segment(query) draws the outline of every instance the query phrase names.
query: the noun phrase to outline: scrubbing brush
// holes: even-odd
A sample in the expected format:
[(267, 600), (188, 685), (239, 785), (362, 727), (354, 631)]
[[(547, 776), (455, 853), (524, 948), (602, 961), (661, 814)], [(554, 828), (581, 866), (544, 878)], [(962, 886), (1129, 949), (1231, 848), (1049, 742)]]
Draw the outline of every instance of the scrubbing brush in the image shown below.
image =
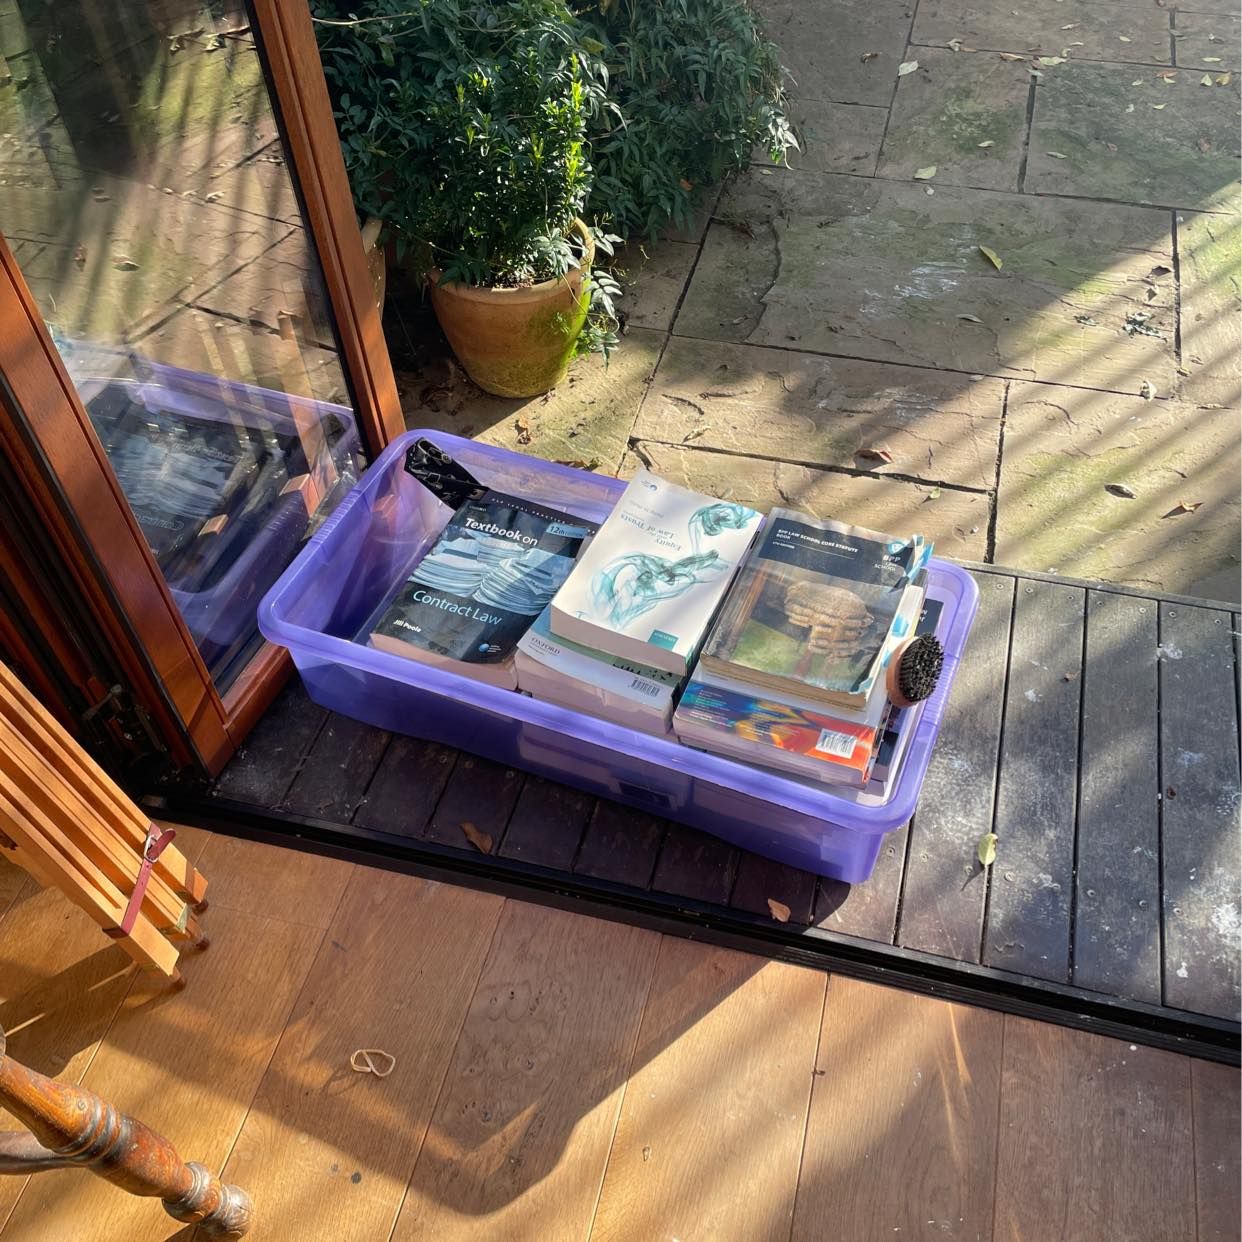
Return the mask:
[(912, 638), (898, 647), (889, 663), (887, 674), (888, 698), (898, 707), (909, 707), (928, 698), (935, 690), (943, 668), (944, 654), (941, 644), (933, 635), (927, 634)]

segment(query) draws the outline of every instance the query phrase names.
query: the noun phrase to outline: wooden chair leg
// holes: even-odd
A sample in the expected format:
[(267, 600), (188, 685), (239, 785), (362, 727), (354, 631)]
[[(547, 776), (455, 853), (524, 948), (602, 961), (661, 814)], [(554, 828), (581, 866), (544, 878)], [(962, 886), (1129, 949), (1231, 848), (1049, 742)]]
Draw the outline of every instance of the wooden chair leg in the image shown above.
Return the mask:
[(201, 1164), (183, 1162), (170, 1141), (83, 1088), (57, 1082), (20, 1065), (4, 1054), (4, 1040), (0, 1031), (0, 1100), (32, 1133), (33, 1139), (19, 1135), (0, 1135), (0, 1173), (27, 1172), (71, 1165), (82, 1166), (133, 1194), (160, 1198), (167, 1213), (180, 1222), (198, 1224), (207, 1237), (240, 1238), (250, 1227), (253, 1209), (248, 1195), (238, 1187), (227, 1185)]

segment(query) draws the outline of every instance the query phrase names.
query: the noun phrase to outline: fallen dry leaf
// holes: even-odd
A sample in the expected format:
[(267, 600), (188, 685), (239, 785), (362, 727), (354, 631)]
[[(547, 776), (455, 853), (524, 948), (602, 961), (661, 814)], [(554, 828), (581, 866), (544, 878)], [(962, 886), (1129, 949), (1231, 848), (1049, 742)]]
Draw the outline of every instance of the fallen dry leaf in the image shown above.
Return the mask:
[(1065, 58), (1056, 56), (1041, 56), (1037, 58), (1039, 64), (1046, 67), (1051, 67), (1065, 63)]
[(130, 271), (137, 270), (140, 265), (131, 258), (125, 255), (119, 255), (114, 258), (113, 266), (116, 270), (125, 271)]
[(919, 63), (916, 59), (915, 61), (902, 62), (898, 67), (897, 76), (905, 76), (916, 71), (919, 67)]
[(1210, 87), (1213, 85), (1213, 79), (1211, 74), (1205, 74), (1200, 81), (1200, 85)]
[(1163, 110), (1167, 105), (1163, 103), (1159, 104), (1152, 104), (1151, 107), (1155, 110)]
[(1117, 145), (1108, 141), (1105, 145), (1106, 149), (1111, 153), (1116, 153), (1118, 149)]
[(1003, 268), (1003, 261), (995, 251), (988, 247), (981, 244), (978, 247), (979, 250), (997, 270)]
[(1122, 498), (1131, 499), (1137, 498), (1137, 494), (1129, 487), (1123, 484), (1107, 483), (1103, 487), (1109, 493)]
[(1201, 136), (1196, 143), (1198, 150), (1203, 153), (1207, 153), (1212, 150), (1212, 146), (1209, 140)]
[(790, 920), (791, 914), (790, 907), (776, 899), (768, 898), (767, 903), (772, 918), (781, 923), (786, 923)]
[(861, 62), (865, 64), (879, 57), (879, 51), (867, 51), (862, 54), (860, 58)]
[(1000, 52), (999, 56), (1002, 60), (1010, 62), (1018, 62), (1026, 60), (1024, 56), (1012, 53)]
[(1074, 671), (1063, 673), (1063, 680), (1066, 682), (1071, 682), (1077, 679), (1078, 674)]
[(960, 52), (962, 48), (962, 40), (955, 38), (947, 41), (947, 45), (953, 52)]
[(679, 184), (684, 191), (688, 192), (692, 191), (694, 187), (692, 182), (683, 177), (679, 179)]
[(1167, 517), (1185, 514), (1194, 512), (1203, 505), (1203, 501), (1193, 501), (1189, 502), (1181, 500), (1170, 510), (1163, 516)]
[(1081, 24), (1076, 22), (1072, 22), (1063, 25), (1059, 28), (1064, 31), (1076, 29)]
[(1155, 386), (1151, 381), (1145, 379), (1140, 383), (1139, 390), (1139, 395), (1145, 400), (1149, 401), (1154, 400), (1157, 395), (1157, 390)]
[(1201, 57), (1203, 63), (1219, 64), (1223, 58), (1220, 57)]
[(491, 854), (493, 841), (490, 835), (477, 829), (471, 821), (462, 821), (460, 825), (461, 831), (471, 845), (484, 854)]
[(1132, 42), (1132, 38), (1122, 35), (1120, 35), (1118, 40), (1124, 43), (1128, 43)]
[(1177, 70), (1173, 69), (1160, 71), (1157, 75), (1160, 79), (1167, 81), (1175, 80), (1177, 76)]
[(997, 854), (998, 835), (990, 832), (982, 835), (978, 841), (976, 853), (980, 864), (985, 868), (991, 866), (995, 861)]
[(929, 180), (935, 177), (937, 170), (936, 164), (918, 169), (913, 173), (913, 179), (920, 180)]
[(1214, 83), (1218, 86), (1228, 86), (1232, 80), (1232, 73), (1226, 72), (1217, 76)]
[(874, 460), (886, 463), (891, 463), (894, 459), (890, 451), (883, 447), (875, 448), (861, 448), (857, 451), (856, 456), (865, 460)]
[(515, 421), (514, 425), (517, 432), (517, 442), (521, 445), (526, 445), (531, 443), (531, 431), (529, 423), (527, 419), (523, 417), (519, 417)]
[(955, 318), (973, 323), (980, 324), (983, 322), (980, 318), (972, 314), (958, 314)]
[(85, 263), (87, 256), (87, 251), (84, 245), (78, 244), (75, 248), (73, 255), (73, 261), (78, 267), (82, 267)]
[(978, 147), (984, 149), (993, 147), (995, 145), (994, 140), (985, 140), (977, 144)]
[(1049, 157), (1061, 160), (1068, 158), (1065, 154), (1055, 151), (1048, 150), (1046, 153)]

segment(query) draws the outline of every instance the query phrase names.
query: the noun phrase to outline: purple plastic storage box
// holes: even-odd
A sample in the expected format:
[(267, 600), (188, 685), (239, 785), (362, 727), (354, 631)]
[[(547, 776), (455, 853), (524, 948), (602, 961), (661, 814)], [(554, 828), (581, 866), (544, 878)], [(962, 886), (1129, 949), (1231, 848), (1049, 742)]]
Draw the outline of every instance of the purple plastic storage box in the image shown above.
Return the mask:
[[(321, 423), (327, 436), (335, 429), (338, 434), (328, 451), (340, 477), (331, 494), (338, 497), (358, 479), (362, 463), (356, 421), (349, 408), (154, 362), (128, 351), (64, 340), (57, 343), (85, 406), (94, 418), (93, 404), (106, 394), (118, 395), (155, 412), (215, 422), (230, 422), (288, 437), (298, 435), (298, 416)], [(300, 494), (276, 497), (255, 533), (227, 570), (208, 586), (193, 590), (170, 575), (168, 587), (207, 665), (224, 664), (244, 646), (254, 628), (257, 605), (306, 534), (310, 520)]]
[(311, 698), (321, 706), (385, 729), (443, 743), (689, 824), (752, 851), (819, 874), (852, 883), (868, 879), (886, 834), (907, 822), (914, 809), (959, 661), (977, 606), (979, 592), (969, 573), (933, 558), (929, 594), (944, 603), (938, 631), (947, 655), (939, 686), (920, 714), (903, 766), (887, 797), (800, 781), (626, 728), (351, 641), (382, 599), (395, 590), (450, 518), (450, 511), (403, 470), (405, 452), (423, 435), (457, 459), (484, 484), (600, 522), (626, 486), (623, 482), (434, 431), (411, 431), (393, 441), (294, 560), (259, 605), (259, 625), (266, 638), (289, 649)]

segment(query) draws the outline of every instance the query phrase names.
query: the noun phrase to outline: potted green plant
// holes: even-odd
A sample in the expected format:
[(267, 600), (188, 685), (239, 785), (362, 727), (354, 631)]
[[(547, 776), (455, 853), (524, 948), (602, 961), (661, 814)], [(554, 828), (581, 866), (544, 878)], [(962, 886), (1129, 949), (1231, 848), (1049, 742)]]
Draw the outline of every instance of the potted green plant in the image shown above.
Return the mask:
[(473, 380), (487, 391), (506, 396), (535, 396), (560, 382), (573, 355), (584, 348), (608, 352), (616, 343), (612, 300), (620, 293), (614, 279), (591, 268), (597, 248), (611, 254), (611, 238), (594, 234), (579, 217), (592, 183), (586, 129), (605, 104), (606, 72), (598, 56), (582, 43), (582, 30), (562, 0), (502, 0), (496, 4), (446, 0), (312, 0), (313, 11), (351, 185), (360, 216), (380, 218), (397, 260), (429, 283), (433, 307), (454, 351)]

